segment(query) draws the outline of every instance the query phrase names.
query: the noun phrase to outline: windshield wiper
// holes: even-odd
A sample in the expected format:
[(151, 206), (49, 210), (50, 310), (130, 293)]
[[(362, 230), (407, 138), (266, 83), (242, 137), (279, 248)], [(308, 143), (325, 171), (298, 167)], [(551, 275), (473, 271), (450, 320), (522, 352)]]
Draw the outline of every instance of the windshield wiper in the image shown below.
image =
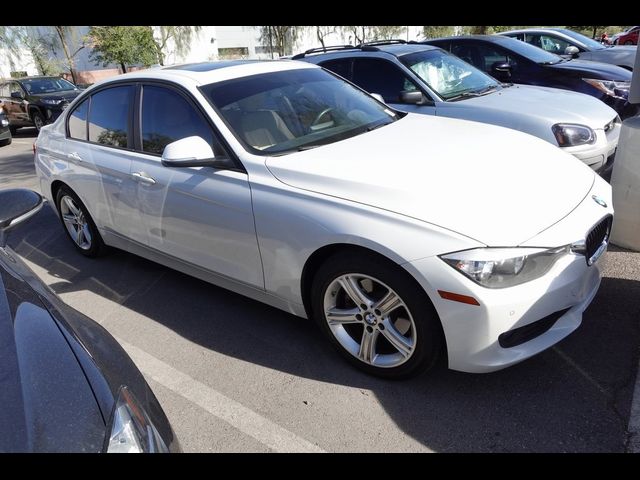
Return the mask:
[(467, 91), (446, 99), (446, 101), (453, 101), (465, 98), (469, 98), (482, 96), (487, 94), (496, 89), (496, 86), (490, 86), (479, 90), (475, 90)]
[(367, 127), (366, 131), (368, 132), (389, 124), (394, 122), (385, 122), (387, 123), (382, 123), (368, 127)]

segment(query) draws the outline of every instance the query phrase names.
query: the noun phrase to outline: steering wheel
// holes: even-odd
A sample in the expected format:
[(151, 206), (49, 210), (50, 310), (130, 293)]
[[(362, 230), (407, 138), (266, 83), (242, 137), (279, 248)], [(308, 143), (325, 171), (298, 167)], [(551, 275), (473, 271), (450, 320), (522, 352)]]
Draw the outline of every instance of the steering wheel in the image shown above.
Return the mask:
[(328, 107), (323, 110), (318, 114), (310, 125), (310, 129), (311, 128), (318, 125), (323, 116), (335, 109), (332, 107)]

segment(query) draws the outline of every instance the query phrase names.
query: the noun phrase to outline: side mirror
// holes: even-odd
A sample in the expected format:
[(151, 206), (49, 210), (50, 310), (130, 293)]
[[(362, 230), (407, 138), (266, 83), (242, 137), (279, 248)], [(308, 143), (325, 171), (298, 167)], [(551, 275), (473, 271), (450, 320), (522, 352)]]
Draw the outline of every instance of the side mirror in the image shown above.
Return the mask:
[(371, 93), (370, 95), (377, 100), (382, 103), (386, 103), (385, 102), (383, 98), (380, 94), (376, 93)]
[(425, 99), (423, 93), (419, 91), (400, 91), (400, 97), (401, 103), (417, 105), (421, 105), (425, 103)]
[(24, 96), (23, 92), (19, 91), (15, 92), (11, 92), (11, 97), (14, 98), (23, 99), (24, 97)]
[(41, 209), (45, 202), (44, 198), (40, 194), (28, 189), (9, 189), (5, 190), (0, 190), (0, 247), (4, 246), (6, 242), (6, 233), (14, 227), (25, 221), (34, 215)]
[(506, 80), (511, 77), (512, 65), (507, 62), (494, 62), (491, 67), (492, 75), (500, 80)]
[(164, 149), (161, 159), (163, 165), (169, 167), (213, 166), (215, 158), (214, 153), (210, 145), (202, 138), (198, 136), (192, 136), (178, 140), (167, 145)]
[(579, 53), (579, 49), (577, 47), (573, 46), (567, 46), (564, 52), (566, 54), (564, 55), (569, 55), (574, 58), (577, 57)]

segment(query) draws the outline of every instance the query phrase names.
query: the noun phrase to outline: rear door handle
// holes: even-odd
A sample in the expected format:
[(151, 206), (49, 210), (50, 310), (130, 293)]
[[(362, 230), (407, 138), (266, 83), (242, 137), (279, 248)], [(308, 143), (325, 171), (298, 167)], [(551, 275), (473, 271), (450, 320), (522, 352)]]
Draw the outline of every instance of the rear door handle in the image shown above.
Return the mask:
[(156, 184), (156, 180), (149, 176), (144, 172), (133, 172), (132, 175), (137, 181), (151, 185), (152, 185)]
[(76, 161), (81, 162), (82, 160), (81, 156), (76, 152), (70, 152), (72, 153), (68, 153), (67, 157), (68, 159)]

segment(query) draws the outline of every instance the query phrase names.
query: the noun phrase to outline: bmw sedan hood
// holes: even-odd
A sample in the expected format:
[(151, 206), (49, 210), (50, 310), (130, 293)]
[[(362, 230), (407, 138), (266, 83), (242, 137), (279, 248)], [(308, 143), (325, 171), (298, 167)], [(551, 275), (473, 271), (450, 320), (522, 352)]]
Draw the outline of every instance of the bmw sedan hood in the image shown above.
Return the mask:
[[(608, 123), (616, 117), (617, 113), (603, 102), (592, 96), (566, 90), (545, 87), (524, 85), (513, 85), (483, 96), (452, 102), (444, 102), (442, 107), (438, 106), (438, 110), (456, 110), (481, 109), (489, 115), (491, 110), (496, 114), (487, 119), (488, 122), (533, 133), (516, 125), (520, 122), (526, 124), (528, 119), (534, 120), (538, 126), (543, 123), (548, 125), (549, 138), (553, 139), (551, 125), (561, 122), (587, 125), (595, 129), (601, 129)], [(504, 123), (498, 123), (500, 119), (504, 119)]]
[(571, 60), (551, 65), (545, 65), (546, 68), (561, 70), (571, 70), (583, 75), (592, 75), (592, 78), (619, 81), (630, 81), (632, 76), (631, 72), (619, 66), (594, 61), (578, 60)]
[(310, 150), (267, 159), (267, 166), (276, 178), (288, 185), (380, 208), (444, 227), (491, 246), (517, 246), (565, 217), (583, 200), (594, 182), (594, 172), (574, 157), (538, 138), (510, 129), (461, 120), (409, 114), (403, 119), (365, 134)]
[[(105, 424), (92, 391), (74, 354), (55, 321), (30, 287), (18, 277), (3, 268), (4, 258), (0, 259), (0, 452), (100, 452), (104, 441)], [(7, 253), (0, 250), (0, 256), (6, 257)]]

